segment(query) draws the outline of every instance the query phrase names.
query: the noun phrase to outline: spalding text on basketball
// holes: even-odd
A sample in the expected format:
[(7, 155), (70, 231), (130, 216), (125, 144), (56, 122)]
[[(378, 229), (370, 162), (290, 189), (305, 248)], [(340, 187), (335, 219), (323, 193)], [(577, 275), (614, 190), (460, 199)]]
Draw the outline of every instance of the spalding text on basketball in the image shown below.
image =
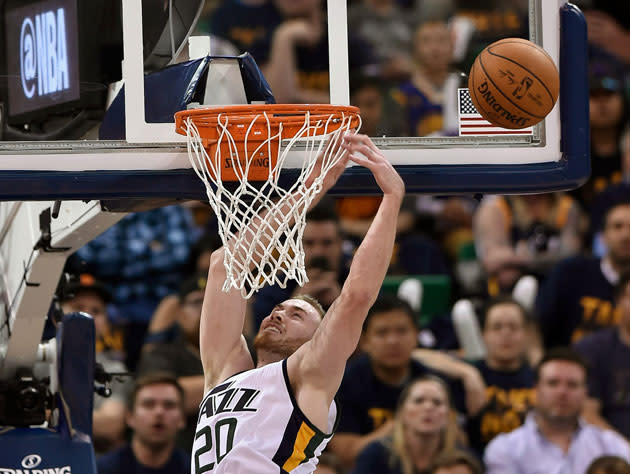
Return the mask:
[(66, 90), (70, 87), (66, 34), (65, 9), (60, 7), (56, 11), (52, 10), (35, 15), (34, 19), (30, 17), (25, 17), (21, 25), (20, 38), (20, 62), (22, 86), (25, 96), (30, 99), (35, 95), (44, 96)]
[(481, 95), (481, 96), (494, 112), (496, 112), (499, 116), (504, 118), (508, 121), (520, 127), (525, 127), (530, 120), (530, 118), (519, 116), (511, 113), (503, 108), (501, 104), (497, 102), (495, 98), (489, 89), (487, 81), (485, 81), (478, 86), (477, 90)]

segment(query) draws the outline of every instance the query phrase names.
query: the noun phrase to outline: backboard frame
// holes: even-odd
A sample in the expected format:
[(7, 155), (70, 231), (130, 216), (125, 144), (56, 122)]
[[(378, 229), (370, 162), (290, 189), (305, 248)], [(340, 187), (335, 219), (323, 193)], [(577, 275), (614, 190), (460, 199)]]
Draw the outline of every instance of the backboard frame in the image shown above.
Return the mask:
[[(521, 142), (522, 137), (514, 137), (514, 143), (508, 148), (505, 142), (491, 137), (475, 140), (439, 138), (374, 138), (375, 142), (395, 166), (405, 181), (408, 193), (453, 194), (488, 193), (518, 194), (576, 188), (588, 178), (590, 171), (589, 153), (588, 86), (586, 56), (586, 23), (579, 9), (563, 0), (548, 3), (558, 4), (557, 16), (546, 14), (538, 21), (539, 28), (530, 28), (532, 39), (543, 45), (559, 66), (561, 81), (560, 98), (555, 108), (538, 129), (536, 143)], [(205, 199), (205, 190), (190, 167), (181, 136), (175, 136), (176, 142), (168, 142), (175, 134), (173, 124), (149, 124), (151, 132), (134, 135), (138, 121), (144, 122), (144, 104), (136, 99), (144, 97), (128, 85), (142, 85), (142, 80), (130, 79), (142, 74), (141, 64), (133, 60), (142, 49), (125, 50), (124, 75), (131, 74), (125, 90), (132, 105), (127, 102), (127, 118), (134, 117), (127, 128), (127, 141), (21, 143), (17, 142), (0, 142), (0, 200), (172, 198), (177, 199)], [(379, 194), (379, 189), (367, 170), (354, 166), (348, 168), (331, 193), (336, 194)], [(331, 64), (341, 65), (331, 69), (331, 98), (345, 102), (347, 91), (347, 49), (338, 47), (331, 56)], [(141, 24), (141, 0), (124, 1), (128, 14)], [(329, 0), (329, 7), (343, 18), (341, 3)], [(540, 14), (543, 0), (532, 0), (533, 14)], [(329, 28), (341, 35), (348, 34), (336, 23)], [(126, 26), (125, 31), (141, 38), (141, 31)], [(283, 179), (292, 179), (293, 172), (288, 168)], [(505, 164), (508, 151), (512, 164)], [(295, 160), (299, 160), (299, 150), (295, 150)]]

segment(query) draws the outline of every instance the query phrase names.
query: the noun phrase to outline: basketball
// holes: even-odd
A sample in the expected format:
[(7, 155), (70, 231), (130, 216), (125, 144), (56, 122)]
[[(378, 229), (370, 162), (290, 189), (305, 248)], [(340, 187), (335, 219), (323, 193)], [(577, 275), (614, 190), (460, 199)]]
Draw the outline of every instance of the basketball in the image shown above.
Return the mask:
[(554, 107), (559, 91), (559, 74), (556, 66), (550, 56), (539, 46), (529, 41), (518, 38), (506, 38), (491, 44), (478, 55), (470, 71), (468, 84), (472, 100), (479, 113), (488, 121), (498, 126), (510, 129), (522, 129), (533, 125), (544, 119)]

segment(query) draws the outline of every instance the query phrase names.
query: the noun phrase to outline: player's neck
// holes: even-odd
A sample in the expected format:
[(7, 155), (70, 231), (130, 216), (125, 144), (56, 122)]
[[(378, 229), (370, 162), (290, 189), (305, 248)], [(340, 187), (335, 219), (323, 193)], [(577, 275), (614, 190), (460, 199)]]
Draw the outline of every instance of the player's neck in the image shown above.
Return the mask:
[(371, 365), (376, 378), (387, 385), (398, 386), (402, 385), (410, 378), (410, 364), (396, 368), (386, 367), (377, 364), (372, 361)]
[(169, 443), (166, 445), (151, 445), (143, 442), (136, 436), (132, 436), (131, 447), (137, 461), (144, 466), (155, 469), (159, 468), (165, 465), (171, 457), (174, 447), (174, 441)]
[(286, 358), (284, 355), (273, 352), (263, 351), (257, 351), (257, 362), (256, 367), (259, 368), (272, 363), (278, 362)]

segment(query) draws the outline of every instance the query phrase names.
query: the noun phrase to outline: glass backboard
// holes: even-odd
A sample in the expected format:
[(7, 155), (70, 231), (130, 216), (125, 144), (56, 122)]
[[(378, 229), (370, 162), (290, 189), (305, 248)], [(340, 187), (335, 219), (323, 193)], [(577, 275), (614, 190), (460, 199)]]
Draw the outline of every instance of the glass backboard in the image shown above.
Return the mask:
[[(386, 126), (367, 127), (370, 135), (403, 176), (409, 193), (455, 194), (460, 193), (523, 193), (567, 189), (580, 185), (589, 175), (588, 90), (586, 56), (586, 25), (580, 10), (563, 0), (487, 1), (484, 16), (472, 10), (447, 17), (457, 56), (451, 67), (453, 82), (443, 93), (443, 103), (456, 107), (455, 125), (468, 69), (491, 24), (504, 35), (520, 35), (542, 46), (558, 66), (561, 82), (560, 97), (552, 112), (529, 132), (491, 135), (467, 135), (454, 128), (396, 125), (404, 114), (397, 99), (397, 75), (406, 68), (397, 61), (382, 61), (382, 56), (393, 53), (363, 50), (356, 21), (358, 3), (329, 0), (322, 8), (322, 31), (303, 71), (295, 75), (283, 73), (294, 62), (305, 58), (271, 50), (271, 40), (286, 19), (269, 10), (238, 13), (222, 12), (223, 23), (212, 19), (227, 2), (130, 0), (118, 3), (101, 0), (7, 0), (2, 9), (3, 66), (0, 95), (0, 199), (9, 200), (148, 198), (204, 199), (205, 191), (190, 168), (184, 139), (175, 133), (170, 111), (191, 103), (228, 103), (244, 97), (224, 92), (234, 77), (228, 68), (207, 69), (206, 55), (240, 54), (250, 49), (279, 102), (296, 100), (286, 92), (303, 86), (301, 100), (345, 104), (358, 100), (354, 93), (376, 77), (386, 102), (384, 115), (394, 119)], [(333, 191), (339, 194), (371, 194), (379, 191), (370, 175), (360, 168), (350, 166)], [(412, 43), (418, 23), (434, 18), (427, 11), (409, 13), (416, 16), (409, 26)], [(242, 44), (225, 41), (216, 30), (233, 23), (232, 33)], [(287, 180), (301, 159), (298, 145), (286, 167)], [(290, 8), (320, 1), (275, 1)], [(261, 49), (254, 39), (266, 37), (268, 44)], [(450, 2), (420, 2), (440, 6)], [(285, 39), (292, 34), (284, 24)], [(159, 86), (149, 81), (160, 76)], [(279, 69), (270, 68), (275, 59)]]

